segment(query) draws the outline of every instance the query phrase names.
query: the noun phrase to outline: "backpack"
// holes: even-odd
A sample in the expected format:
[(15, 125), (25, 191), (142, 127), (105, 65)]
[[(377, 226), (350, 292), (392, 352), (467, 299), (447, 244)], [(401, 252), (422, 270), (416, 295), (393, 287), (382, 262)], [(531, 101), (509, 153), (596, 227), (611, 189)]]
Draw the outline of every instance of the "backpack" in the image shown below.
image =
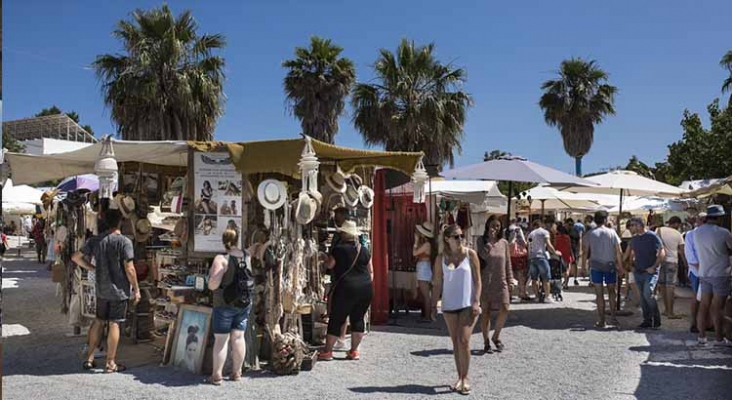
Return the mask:
[(252, 273), (244, 259), (240, 260), (233, 256), (229, 256), (229, 261), (227, 270), (223, 281), (228, 282), (223, 289), (223, 298), (226, 304), (233, 307), (244, 308), (250, 306), (254, 283)]

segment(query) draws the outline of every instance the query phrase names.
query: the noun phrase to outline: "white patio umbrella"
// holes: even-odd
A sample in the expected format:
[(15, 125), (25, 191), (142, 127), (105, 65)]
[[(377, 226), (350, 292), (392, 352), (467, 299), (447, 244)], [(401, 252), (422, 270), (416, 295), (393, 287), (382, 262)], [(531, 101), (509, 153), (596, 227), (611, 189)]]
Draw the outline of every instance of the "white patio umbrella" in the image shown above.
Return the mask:
[[(505, 156), (500, 158), (447, 171), (442, 174), (446, 179), (469, 180), (492, 180), (509, 182), (509, 191), (507, 195), (510, 200), (513, 196), (513, 182), (542, 183), (547, 183), (557, 186), (575, 187), (594, 186), (598, 184), (530, 161), (524, 158), (513, 156)], [(507, 216), (510, 221), (511, 209), (511, 201), (507, 201)]]
[(604, 174), (585, 178), (597, 184), (592, 187), (552, 185), (566, 191), (578, 193), (615, 194), (619, 195), (618, 214), (622, 214), (623, 208), (623, 200), (625, 196), (652, 196), (664, 198), (678, 198), (686, 192), (684, 189), (670, 185), (639, 175), (633, 171), (621, 170), (617, 170)]
[(560, 191), (554, 188), (543, 186), (537, 186), (527, 191), (525, 198), (530, 196), (532, 202), (536, 200), (540, 201), (542, 205), (542, 215), (547, 210), (570, 210), (587, 211), (597, 209), (602, 206), (598, 202), (580, 194), (564, 191)]
[[(589, 177), (586, 179), (597, 184), (591, 187), (572, 186), (564, 187), (563, 190), (579, 193), (619, 194), (618, 216), (622, 215), (623, 209), (623, 200), (624, 196), (653, 196), (667, 198), (679, 198), (686, 190), (670, 185), (639, 175), (633, 171), (621, 170), (616, 170), (605, 174)], [(618, 300), (617, 305), (619, 311), (620, 308), (620, 291), (618, 291)], [(618, 220), (617, 228), (620, 235), (621, 228)]]

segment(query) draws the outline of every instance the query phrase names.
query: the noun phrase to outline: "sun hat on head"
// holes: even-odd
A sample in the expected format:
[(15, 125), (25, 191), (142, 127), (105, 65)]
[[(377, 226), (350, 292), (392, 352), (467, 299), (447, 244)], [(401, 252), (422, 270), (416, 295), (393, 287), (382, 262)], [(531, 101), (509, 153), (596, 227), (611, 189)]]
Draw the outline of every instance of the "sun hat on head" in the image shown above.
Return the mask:
[(268, 179), (261, 182), (258, 188), (258, 200), (263, 207), (270, 210), (276, 210), (282, 207), (287, 200), (287, 191), (284, 183), (280, 181), (272, 179)]
[(714, 205), (709, 205), (706, 210), (706, 217), (718, 217), (726, 215), (726, 213), (722, 205), (716, 205), (712, 204)]
[(357, 237), (361, 235), (361, 233), (357, 226), (355, 221), (349, 220), (347, 220), (339, 227), (335, 229), (339, 232), (341, 232), (354, 237)]
[(431, 239), (434, 238), (434, 224), (428, 221), (423, 222), (423, 223), (416, 226), (416, 230), (421, 234), (426, 237)]

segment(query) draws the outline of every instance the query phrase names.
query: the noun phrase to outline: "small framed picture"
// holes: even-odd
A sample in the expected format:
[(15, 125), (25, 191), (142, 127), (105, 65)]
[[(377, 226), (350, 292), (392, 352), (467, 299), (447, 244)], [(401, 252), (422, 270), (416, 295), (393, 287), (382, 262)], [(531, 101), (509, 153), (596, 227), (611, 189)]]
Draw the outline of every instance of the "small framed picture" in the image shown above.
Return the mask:
[(84, 317), (91, 318), (96, 318), (96, 299), (95, 286), (94, 282), (86, 280), (81, 280), (81, 297), (82, 309), (81, 313)]
[(178, 316), (175, 326), (175, 335), (171, 357), (171, 362), (173, 366), (185, 369), (196, 374), (200, 374), (208, 338), (210, 331), (212, 316), (212, 308), (189, 305), (181, 305), (179, 309)]

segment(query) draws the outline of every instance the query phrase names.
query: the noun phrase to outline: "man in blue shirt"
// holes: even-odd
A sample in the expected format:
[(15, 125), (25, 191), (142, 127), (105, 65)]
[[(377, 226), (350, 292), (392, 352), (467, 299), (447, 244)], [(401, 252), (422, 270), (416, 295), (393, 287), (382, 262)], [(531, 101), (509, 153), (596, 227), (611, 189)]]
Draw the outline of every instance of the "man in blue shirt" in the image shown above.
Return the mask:
[(634, 235), (626, 252), (626, 259), (634, 259), (634, 275), (636, 283), (641, 293), (641, 305), (643, 313), (643, 323), (638, 327), (642, 329), (649, 328), (658, 329), (661, 325), (660, 312), (654, 294), (655, 289), (659, 276), (659, 267), (666, 257), (664, 247), (658, 236), (653, 232), (647, 230), (644, 220), (633, 217), (630, 221), (630, 228)]

